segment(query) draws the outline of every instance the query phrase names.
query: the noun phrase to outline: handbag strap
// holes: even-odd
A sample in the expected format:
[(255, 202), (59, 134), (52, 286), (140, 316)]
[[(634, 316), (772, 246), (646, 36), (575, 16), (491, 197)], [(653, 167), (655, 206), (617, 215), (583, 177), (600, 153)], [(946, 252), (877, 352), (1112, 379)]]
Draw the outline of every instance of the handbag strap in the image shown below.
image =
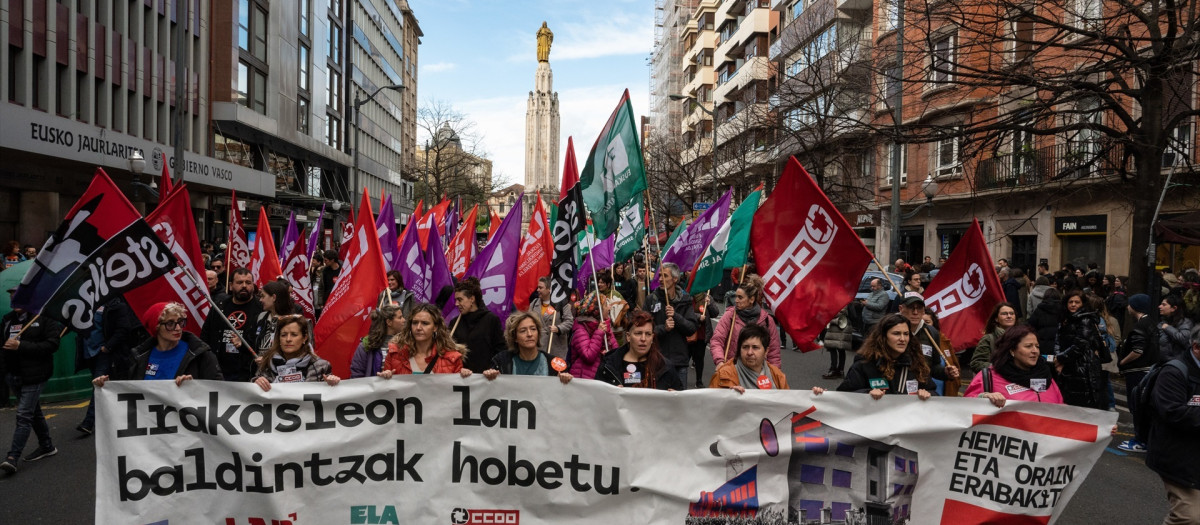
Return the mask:
[(992, 370), (990, 366), (982, 371), (983, 375), (982, 379), (983, 387), (985, 393), (993, 393), (993, 385)]

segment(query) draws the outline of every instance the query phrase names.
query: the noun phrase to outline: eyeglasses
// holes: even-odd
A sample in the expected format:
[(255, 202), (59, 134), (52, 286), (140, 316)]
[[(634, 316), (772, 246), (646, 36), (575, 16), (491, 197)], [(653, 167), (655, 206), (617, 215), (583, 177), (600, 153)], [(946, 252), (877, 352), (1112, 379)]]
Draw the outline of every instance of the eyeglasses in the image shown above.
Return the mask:
[(187, 323), (187, 318), (182, 318), (172, 321), (164, 321), (159, 324), (169, 330), (180, 329), (184, 327)]

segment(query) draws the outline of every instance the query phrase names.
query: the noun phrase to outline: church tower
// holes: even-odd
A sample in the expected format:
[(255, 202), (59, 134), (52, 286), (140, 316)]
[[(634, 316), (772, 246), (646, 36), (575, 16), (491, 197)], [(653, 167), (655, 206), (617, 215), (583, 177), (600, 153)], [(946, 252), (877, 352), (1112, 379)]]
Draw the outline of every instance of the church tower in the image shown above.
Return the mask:
[(529, 92), (526, 121), (525, 192), (531, 198), (539, 189), (547, 200), (557, 198), (560, 177), (559, 168), (559, 131), (560, 121), (558, 95), (553, 90), (552, 73), (549, 62), (549, 54), (553, 35), (544, 21), (537, 33), (537, 66), (534, 90)]

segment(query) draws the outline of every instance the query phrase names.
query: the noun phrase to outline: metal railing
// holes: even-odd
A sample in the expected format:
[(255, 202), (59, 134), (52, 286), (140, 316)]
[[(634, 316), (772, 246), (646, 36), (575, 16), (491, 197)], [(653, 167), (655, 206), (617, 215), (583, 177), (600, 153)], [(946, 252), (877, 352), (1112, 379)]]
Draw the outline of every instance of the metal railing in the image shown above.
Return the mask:
[(1060, 144), (1038, 149), (1027, 149), (982, 160), (978, 164), (975, 170), (975, 188), (979, 190), (1033, 186), (1052, 181), (1078, 179), (1105, 175), (1117, 172), (1123, 159), (1119, 148), (1101, 141), (1090, 143)]

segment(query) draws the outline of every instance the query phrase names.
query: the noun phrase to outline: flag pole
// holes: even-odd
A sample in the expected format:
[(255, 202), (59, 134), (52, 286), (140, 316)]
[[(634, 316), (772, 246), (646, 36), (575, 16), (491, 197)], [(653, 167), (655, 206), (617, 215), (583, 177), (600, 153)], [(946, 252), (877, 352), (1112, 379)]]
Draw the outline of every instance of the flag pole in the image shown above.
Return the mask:
[[(597, 274), (595, 266), (594, 256), (595, 242), (594, 235), (588, 236), (586, 234), (586, 225), (585, 227), (585, 236), (588, 237), (590, 247), (589, 248), (588, 260), (591, 266), (592, 272), (592, 278), (597, 297), (597, 308), (600, 319), (600, 324), (603, 325), (604, 321), (604, 304), (601, 298), (601, 294), (598, 288), (598, 283)], [(606, 354), (609, 352), (608, 337), (602, 337)], [(590, 213), (587, 212), (585, 206), (585, 219), (590, 220)]]
[[(552, 348), (553, 339), (555, 334), (548, 326), (547, 330), (549, 335), (547, 347), (545, 351), (548, 353), (551, 346)], [(559, 310), (555, 309), (552, 318), (551, 327), (553, 327), (557, 322), (558, 311)]]
[[(258, 352), (253, 349), (241, 336), (241, 331), (234, 327), (228, 318), (215, 302), (210, 299), (210, 312), (209, 317), (211, 318), (212, 312), (215, 311), (223, 322), (225, 326), (238, 335), (238, 338), (242, 343), (241, 347), (255, 357), (259, 356)], [(198, 289), (207, 290), (207, 286), (202, 286), (190, 272), (178, 264), (175, 267), (182, 269), (182, 272), (193, 285)]]

